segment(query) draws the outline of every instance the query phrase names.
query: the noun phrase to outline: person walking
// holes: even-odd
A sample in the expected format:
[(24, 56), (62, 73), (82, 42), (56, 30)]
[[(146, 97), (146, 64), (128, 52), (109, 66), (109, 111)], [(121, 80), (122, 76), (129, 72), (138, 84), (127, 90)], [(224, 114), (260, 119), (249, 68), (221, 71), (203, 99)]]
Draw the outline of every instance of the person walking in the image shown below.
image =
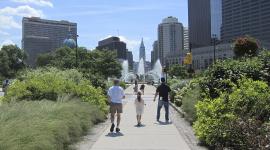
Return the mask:
[(138, 90), (138, 84), (137, 80), (135, 80), (135, 84), (133, 90), (134, 88), (134, 94), (137, 94)]
[(157, 114), (156, 118), (159, 123), (160, 115), (160, 111), (163, 105), (164, 105), (165, 111), (165, 115), (166, 123), (170, 122), (169, 121), (169, 92), (171, 92), (171, 90), (169, 86), (165, 84), (165, 78), (162, 77), (161, 80), (161, 85), (158, 86), (156, 90), (156, 95), (155, 93), (154, 102), (156, 99), (157, 95), (159, 95), (158, 103)]
[(145, 85), (143, 83), (140, 87), (141, 94), (144, 95), (144, 93)]
[(144, 109), (145, 104), (144, 101), (141, 96), (141, 92), (138, 92), (137, 94), (137, 98), (135, 100), (134, 105), (135, 103), (136, 112), (137, 116), (136, 114), (137, 121), (137, 125), (139, 128), (142, 124), (141, 125), (141, 120)]
[(7, 78), (3, 83), (2, 88), (2, 92), (3, 90), (4, 94), (6, 94), (8, 86), (9, 86), (9, 80)]
[(124, 100), (125, 96), (123, 88), (119, 86), (120, 81), (117, 79), (115, 79), (114, 82), (114, 86), (110, 87), (107, 94), (108, 94), (108, 100), (110, 104), (111, 121), (111, 125), (110, 132), (113, 132), (115, 127), (114, 121), (115, 119), (115, 114), (117, 114), (117, 121), (116, 132), (120, 132), (120, 128), (119, 127), (121, 119), (121, 113), (123, 113), (123, 109), (122, 100), (123, 98)]

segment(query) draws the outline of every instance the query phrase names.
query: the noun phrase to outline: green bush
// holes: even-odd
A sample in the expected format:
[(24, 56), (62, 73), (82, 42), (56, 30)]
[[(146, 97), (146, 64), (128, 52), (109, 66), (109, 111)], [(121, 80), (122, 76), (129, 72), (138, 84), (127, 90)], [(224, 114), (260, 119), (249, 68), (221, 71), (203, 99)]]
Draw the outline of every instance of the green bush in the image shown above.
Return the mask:
[(58, 97), (67, 94), (73, 95), (80, 98), (85, 102), (88, 102), (92, 104), (96, 105), (105, 112), (107, 111), (106, 98), (101, 88), (96, 88), (92, 86), (90, 82), (82, 77), (82, 74), (75, 70), (67, 70), (63, 71), (53, 68), (47, 68), (41, 69), (25, 72), (27, 73), (23, 76), (22, 76), (20, 80), (15, 81), (14, 84), (9, 87), (7, 94), (4, 99), (4, 101), (9, 102), (13, 100), (17, 101), (26, 100), (41, 100), (46, 99), (56, 101)]
[(124, 89), (126, 89), (126, 83), (122, 81), (121, 81), (119, 85)]
[(238, 81), (238, 84), (233, 86), (231, 94), (225, 92), (221, 93), (221, 96), (215, 99), (206, 98), (202, 101), (199, 101), (196, 106), (197, 112), (197, 119), (194, 125), (195, 131), (200, 140), (211, 146), (218, 148), (222, 148), (226, 147), (234, 149), (266, 149), (270, 141), (269, 137), (270, 133), (269, 127), (270, 107), (270, 90), (268, 86), (265, 82), (259, 81), (254, 81), (250, 79), (243, 79)]
[(190, 80), (184, 80), (176, 79), (177, 78), (169, 80), (169, 84), (172, 91), (170, 92), (170, 96), (171, 102), (175, 103), (176, 105), (180, 107), (182, 104), (181, 100), (178, 97), (178, 99), (176, 98), (177, 92), (187, 85), (189, 81)]
[(175, 91), (175, 104), (180, 107), (180, 105), (182, 109), (185, 113), (185, 118), (191, 123), (193, 123), (196, 119), (196, 113), (195, 104), (200, 100), (202, 96), (201, 89), (199, 84), (200, 78), (196, 78), (198, 79), (194, 79), (188, 82), (188, 80), (184, 81), (185, 84), (176, 90)]
[(236, 57), (251, 56), (256, 56), (258, 53), (259, 46), (258, 45), (256, 39), (253, 38), (248, 36), (243, 36), (245, 37), (241, 37), (237, 39), (236, 40), (234, 44), (234, 52)]
[(82, 135), (87, 133), (86, 131), (94, 124), (104, 120), (104, 114), (99, 108), (89, 104), (78, 101), (60, 101), (56, 102), (48, 101), (23, 101), (14, 103), (4, 104), (0, 107), (0, 150), (64, 150), (69, 149), (69, 145), (77, 141)]
[(263, 69), (261, 71), (261, 75), (262, 75), (261, 79), (265, 80), (264, 81), (268, 82), (269, 87), (270, 85), (270, 51), (263, 51), (263, 53), (262, 51), (258, 57), (261, 61), (263, 65)]
[(220, 96), (219, 92), (231, 92), (232, 87), (230, 83), (231, 82), (235, 83), (236, 85), (238, 80), (243, 78), (244, 77), (250, 78), (254, 80), (267, 81), (269, 86), (270, 84), (270, 73), (269, 75), (270, 69), (270, 62), (269, 64), (270, 56), (270, 51), (266, 51), (261, 53), (258, 57), (248, 58), (237, 60), (229, 60), (217, 62), (213, 67), (209, 68), (204, 74), (204, 79), (201, 83), (202, 87), (204, 93), (208, 94), (208, 96), (212, 98), (216, 98)]
[(181, 108), (182, 108), (186, 115), (185, 118), (191, 123), (193, 123), (196, 119), (197, 118), (196, 114), (196, 110), (195, 105), (197, 104), (201, 97), (201, 89), (198, 83), (192, 83), (194, 84), (190, 86), (190, 89), (189, 87), (184, 95), (183, 94), (182, 100), (182, 104)]

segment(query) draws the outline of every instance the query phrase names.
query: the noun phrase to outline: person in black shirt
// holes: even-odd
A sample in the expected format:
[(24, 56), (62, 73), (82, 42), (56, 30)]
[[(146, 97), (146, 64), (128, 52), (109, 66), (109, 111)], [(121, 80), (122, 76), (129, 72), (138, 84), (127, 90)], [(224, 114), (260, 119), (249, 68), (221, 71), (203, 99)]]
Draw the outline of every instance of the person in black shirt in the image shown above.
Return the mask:
[(161, 83), (162, 81), (161, 85), (158, 86), (156, 90), (156, 95), (155, 93), (154, 102), (156, 99), (157, 95), (159, 95), (158, 105), (157, 112), (157, 121), (159, 121), (160, 117), (160, 111), (163, 105), (164, 105), (165, 111), (165, 116), (166, 122), (169, 122), (169, 92), (171, 92), (171, 90), (169, 86), (165, 84), (165, 78), (161, 78)]
[(145, 85), (143, 83), (140, 87), (140, 89), (142, 93), (143, 96), (144, 94)]

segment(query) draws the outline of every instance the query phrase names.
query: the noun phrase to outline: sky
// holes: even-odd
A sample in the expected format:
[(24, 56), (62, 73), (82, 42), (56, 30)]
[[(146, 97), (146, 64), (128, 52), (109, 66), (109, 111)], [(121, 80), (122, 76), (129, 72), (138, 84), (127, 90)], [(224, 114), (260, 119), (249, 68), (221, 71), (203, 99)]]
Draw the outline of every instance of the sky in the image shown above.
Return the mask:
[(177, 17), (184, 26), (188, 26), (188, 15), (187, 0), (0, 0), (0, 46), (7, 44), (15, 44), (21, 47), (22, 27), (21, 28), (22, 17), (33, 17), (31, 16), (40, 17), (45, 19), (58, 20), (66, 20), (77, 23), (78, 33), (79, 36), (78, 41), (79, 46), (87, 47), (89, 49), (94, 49), (100, 40), (110, 36), (119, 36), (121, 40), (127, 43), (127, 48), (133, 52), (134, 61), (137, 61), (139, 56), (139, 46), (143, 37), (146, 49), (146, 59), (150, 61), (151, 57), (152, 44), (157, 38), (157, 28), (159, 23), (161, 23), (163, 19), (169, 16)]

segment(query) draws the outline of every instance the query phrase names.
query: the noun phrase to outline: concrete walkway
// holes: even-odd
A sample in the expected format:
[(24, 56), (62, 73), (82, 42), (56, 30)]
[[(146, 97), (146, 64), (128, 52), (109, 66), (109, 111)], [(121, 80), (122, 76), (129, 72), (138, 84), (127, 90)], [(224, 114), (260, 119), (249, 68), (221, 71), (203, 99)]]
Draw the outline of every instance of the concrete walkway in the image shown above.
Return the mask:
[[(162, 122), (158, 123), (155, 118), (156, 114), (157, 102), (154, 103), (153, 100), (155, 88), (151, 86), (146, 86), (144, 98), (146, 105), (142, 121), (143, 127), (136, 127), (136, 114), (134, 104), (135, 95), (133, 95), (133, 85), (126, 90), (126, 98), (125, 102), (124, 111), (120, 127), (121, 131), (120, 133), (110, 133), (109, 130), (110, 126), (109, 125), (96, 142), (92, 147), (92, 150), (188, 150), (190, 149), (184, 139), (179, 133), (176, 127), (171, 123), (167, 124)], [(161, 114), (161, 121), (164, 121), (164, 111)]]

